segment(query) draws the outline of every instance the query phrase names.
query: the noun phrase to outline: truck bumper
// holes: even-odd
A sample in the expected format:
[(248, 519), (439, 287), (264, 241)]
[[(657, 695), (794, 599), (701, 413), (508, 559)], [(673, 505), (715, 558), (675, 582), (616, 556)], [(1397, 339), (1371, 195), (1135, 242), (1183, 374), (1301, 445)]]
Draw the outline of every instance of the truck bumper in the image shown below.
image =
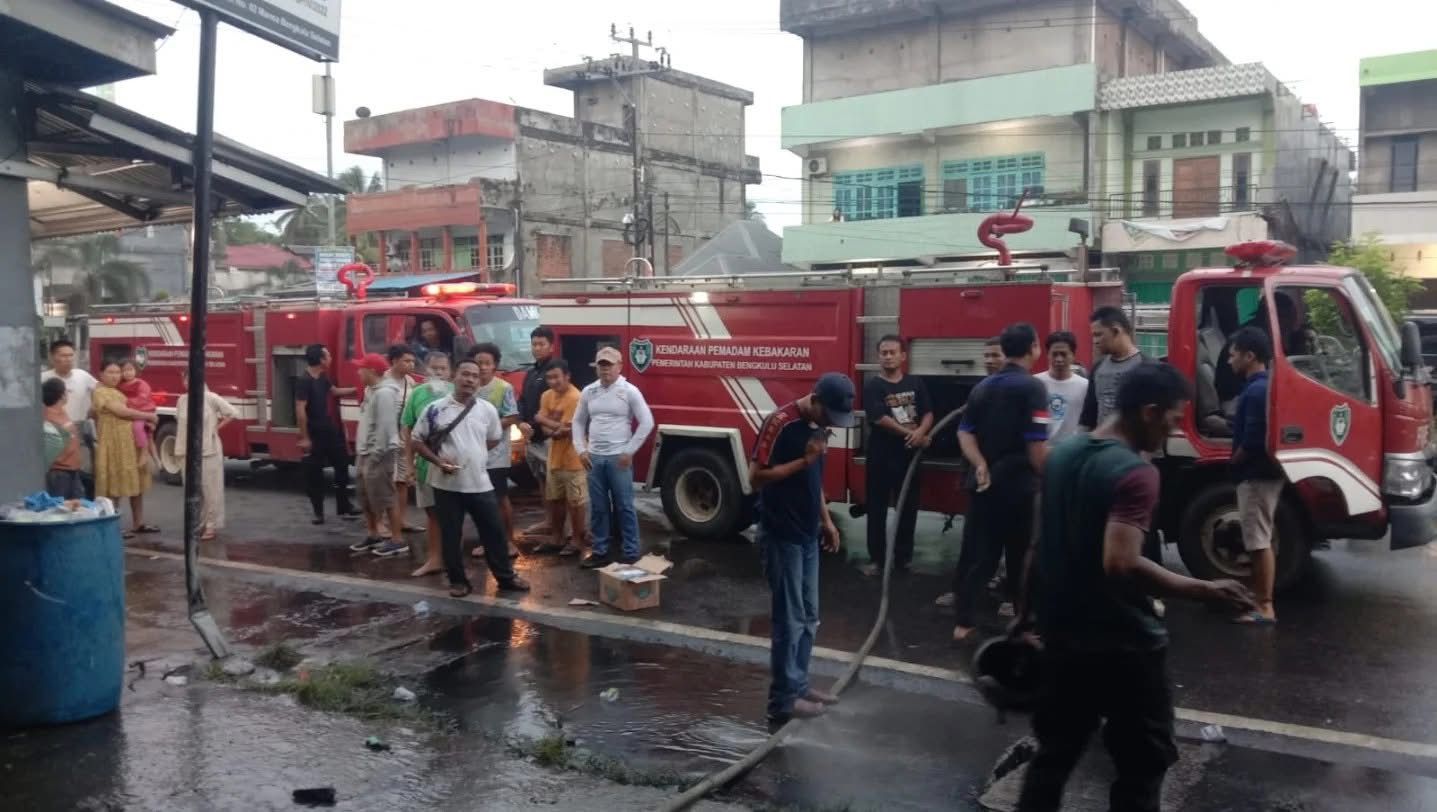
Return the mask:
[(1424, 545), (1437, 539), (1437, 490), (1433, 490), (1424, 501), (1414, 504), (1392, 505), (1388, 508), (1390, 524), (1390, 546), (1392, 550), (1404, 549)]

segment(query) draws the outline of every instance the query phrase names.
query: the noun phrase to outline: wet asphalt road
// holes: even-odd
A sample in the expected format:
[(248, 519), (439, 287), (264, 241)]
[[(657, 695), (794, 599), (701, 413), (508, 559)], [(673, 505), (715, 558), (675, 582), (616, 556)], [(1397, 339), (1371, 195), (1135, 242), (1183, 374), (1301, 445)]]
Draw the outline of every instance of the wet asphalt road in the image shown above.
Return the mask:
[[(1392, 553), (1373, 543), (1340, 543), (1315, 555), (1313, 573), (1306, 586), (1279, 599), (1280, 626), (1271, 630), (1235, 627), (1200, 607), (1170, 604), (1168, 616), (1173, 642), (1170, 659), (1179, 706), (1337, 732), (1437, 745), (1437, 643), (1437, 594), (1429, 585), (1437, 575), (1437, 556), (1426, 548)], [(360, 532), (354, 525), (333, 520), (323, 528), (311, 528), (297, 478), (231, 465), (228, 495), (230, 530), (210, 551), (215, 556), (314, 571), (345, 573), (386, 580), (407, 581), (412, 561), (353, 557), (343, 548)], [(646, 617), (766, 637), (768, 599), (750, 543), (742, 538), (723, 543), (698, 543), (672, 537), (653, 497), (642, 497), (641, 510), (645, 548), (667, 549), (678, 565), (664, 588), (663, 607), (642, 613)], [(915, 570), (896, 585), (890, 618), (875, 655), (958, 669), (966, 668), (969, 652), (949, 647), (950, 616), (931, 602), (946, 586), (957, 552), (962, 520), (943, 533), (941, 517), (922, 516)], [(855, 566), (864, 560), (861, 522), (839, 515), (847, 551), (824, 559), (820, 644), (851, 651), (859, 645), (877, 609), (877, 583), (860, 575)], [(525, 601), (561, 606), (573, 597), (595, 597), (594, 576), (559, 558), (525, 556), (518, 565), (537, 587)], [(179, 489), (159, 485), (152, 493), (149, 518), (171, 531), (179, 526)], [(538, 519), (534, 502), (519, 498), (519, 527)], [(178, 534), (168, 532), (153, 543), (176, 550)], [(1174, 547), (1167, 548), (1169, 565), (1181, 569)], [(1437, 776), (1437, 764), (1423, 764), (1416, 771)], [(1002, 622), (990, 612), (989, 622), (996, 631)], [(1318, 747), (1315, 755), (1342, 761)]]
[[(33, 810), (290, 809), (289, 791), (300, 786), (335, 786), (344, 810), (654, 809), (675, 790), (615, 784), (586, 774), (541, 767), (506, 745), (563, 733), (578, 747), (619, 760), (636, 775), (675, 776), (688, 782), (732, 761), (762, 740), (763, 669), (671, 648), (594, 638), (509, 618), (417, 614), (411, 606), (340, 600), (317, 593), (218, 578), (208, 579), (209, 603), (233, 642), (246, 651), (283, 639), (317, 661), (357, 658), (375, 662), (458, 723), (451, 733), (308, 711), (288, 700), (195, 679), (187, 686), (170, 686), (159, 679), (166, 670), (204, 656), (185, 619), (181, 574), (172, 561), (128, 558), (128, 661), (147, 661), (146, 674), (131, 671), (120, 714), (73, 725), (0, 735), (0, 792), (9, 808)], [(1004, 727), (984, 708), (858, 684), (829, 717), (808, 725), (754, 772), (703, 809), (1010, 809), (1017, 773), (984, 792), (990, 767), (1025, 727), (1016, 719)], [(1165, 789), (1165, 810), (1422, 810), (1437, 806), (1437, 780), (1314, 761), (1227, 745), (1185, 742)], [(1094, 751), (1073, 780), (1065, 810), (1104, 810), (1107, 763)], [(395, 748), (389, 753), (370, 753), (361, 746), (368, 735), (379, 735)]]

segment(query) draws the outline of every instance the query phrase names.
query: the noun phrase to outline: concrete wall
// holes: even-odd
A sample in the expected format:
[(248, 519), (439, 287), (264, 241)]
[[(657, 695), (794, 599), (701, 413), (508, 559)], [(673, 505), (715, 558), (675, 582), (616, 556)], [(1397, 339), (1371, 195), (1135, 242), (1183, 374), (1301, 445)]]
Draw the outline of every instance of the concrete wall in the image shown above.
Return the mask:
[(398, 189), (408, 186), (463, 184), (477, 178), (512, 180), (517, 177), (514, 141), (480, 136), (464, 136), (434, 142), (398, 146), (386, 149), (383, 153), (385, 189)]
[[(1093, 26), (1071, 23), (1072, 19), (1092, 17), (1091, 0), (1057, 0), (1040, 4), (1024, 4), (1011, 9), (957, 19), (936, 18), (805, 40), (806, 83), (803, 101), (810, 102), (966, 79), (1088, 62)], [(1049, 27), (1034, 25), (1033, 20), (1048, 17), (1062, 20)]]
[(1361, 90), (1362, 109), (1361, 114), (1363, 132), (1369, 134), (1403, 132), (1437, 131), (1437, 79), (1423, 81), (1366, 87)]
[(1045, 155), (1045, 195), (1049, 197), (1066, 195), (1085, 197), (1083, 168), (1085, 124), (1072, 118), (1046, 118), (1003, 124), (961, 128), (936, 135), (931, 139), (916, 137), (877, 139), (824, 150), (812, 149), (810, 155), (828, 159), (829, 176), (806, 180), (804, 223), (820, 223), (828, 221), (834, 208), (834, 175), (845, 172), (906, 166), (918, 164), (924, 168), (925, 214), (943, 211), (942, 185), (944, 162), (1006, 156), (1039, 152)]
[(1270, 127), (1276, 136), (1272, 182), (1274, 203), (1285, 203), (1276, 212), (1287, 219), (1279, 225), (1276, 236), (1298, 245), (1305, 260), (1323, 257), (1332, 243), (1350, 237), (1352, 185), (1350, 173), (1353, 153), (1316, 117), (1304, 111), (1302, 101), (1281, 87), (1274, 100)]
[(1042, 3), (1023, 3), (985, 13), (954, 18), (932, 17), (805, 39), (804, 103), (953, 81), (1095, 61), (1103, 77), (1146, 74), (1176, 68), (1179, 63), (1133, 25), (1124, 26), (1120, 18), (1098, 5), (1095, 26), (1092, 0), (1052, 0)]

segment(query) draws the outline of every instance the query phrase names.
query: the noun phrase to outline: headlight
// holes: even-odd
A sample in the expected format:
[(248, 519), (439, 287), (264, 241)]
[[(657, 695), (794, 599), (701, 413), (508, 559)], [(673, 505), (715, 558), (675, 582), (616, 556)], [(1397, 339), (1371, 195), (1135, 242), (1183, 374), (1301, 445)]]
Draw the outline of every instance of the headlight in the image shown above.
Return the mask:
[(1388, 495), (1403, 499), (1415, 500), (1427, 492), (1432, 480), (1433, 473), (1426, 459), (1419, 458), (1397, 457), (1388, 457), (1384, 461), (1383, 492)]

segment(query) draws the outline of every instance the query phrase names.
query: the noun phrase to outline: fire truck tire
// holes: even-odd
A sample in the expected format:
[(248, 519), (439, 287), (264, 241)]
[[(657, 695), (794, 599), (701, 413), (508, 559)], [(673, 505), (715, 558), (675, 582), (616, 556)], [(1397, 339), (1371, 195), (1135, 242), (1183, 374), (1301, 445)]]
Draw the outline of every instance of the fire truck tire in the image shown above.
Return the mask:
[[(1178, 547), (1183, 563), (1194, 577), (1209, 580), (1228, 578), (1246, 582), (1251, 573), (1242, 544), (1235, 489), (1231, 483), (1219, 483), (1202, 490), (1184, 512), (1181, 520)], [(1279, 501), (1274, 520), (1274, 546), (1277, 558), (1276, 563), (1275, 586), (1278, 591), (1297, 585), (1306, 572), (1310, 561), (1311, 544), (1291, 500), (1284, 498)]]
[(661, 498), (666, 516), (677, 531), (687, 537), (700, 540), (724, 540), (733, 538), (742, 530), (747, 513), (743, 493), (732, 462), (713, 449), (695, 447), (681, 450), (663, 466), (660, 481)]
[(176, 456), (177, 424), (174, 420), (166, 420), (158, 426), (154, 439), (157, 461), (157, 478), (170, 485), (182, 485), (182, 461)]

